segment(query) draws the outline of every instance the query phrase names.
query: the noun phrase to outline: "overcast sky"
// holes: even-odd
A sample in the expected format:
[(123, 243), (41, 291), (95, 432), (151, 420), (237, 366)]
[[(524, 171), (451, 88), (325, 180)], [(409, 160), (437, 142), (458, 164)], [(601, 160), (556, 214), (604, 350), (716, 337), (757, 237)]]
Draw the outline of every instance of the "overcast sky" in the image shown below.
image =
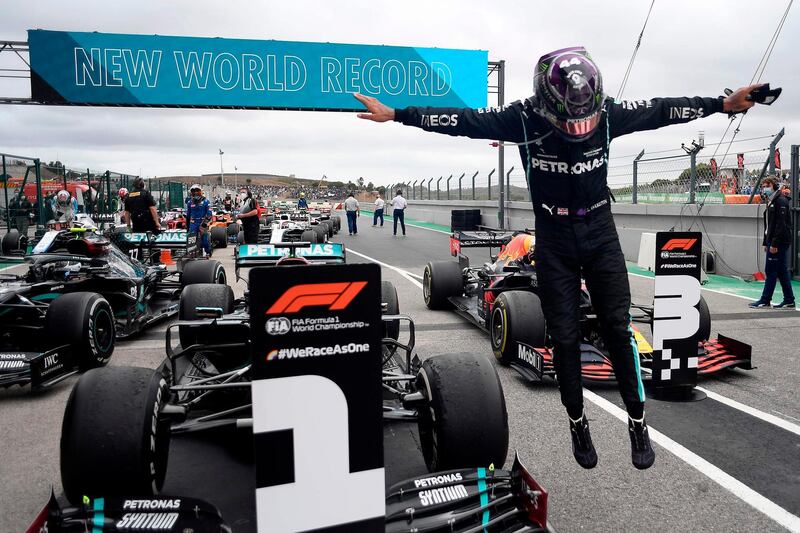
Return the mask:
[[(309, 0), (152, 0), (122, 1), (3, 0), (0, 38), (25, 40), (27, 28), (62, 30), (398, 45), (489, 50), (489, 60), (507, 60), (506, 102), (530, 95), (532, 70), (538, 57), (549, 50), (575, 45), (586, 45), (602, 70), (607, 93), (616, 94), (650, 2), (593, 0), (564, 2), (516, 1), (494, 2), (466, 0), (451, 1)], [(479, 170), (484, 174), (497, 164), (496, 150), (488, 142), (434, 135), (396, 124), (374, 124), (356, 119), (355, 114), (310, 112), (134, 109), (0, 106), (0, 151), (35, 155), (46, 161), (58, 157), (69, 166), (116, 170), (149, 176), (219, 172), (218, 146), (225, 151), (225, 171), (291, 173), (307, 178), (354, 179), (360, 176), (377, 184)], [(625, 100), (665, 96), (717, 96), (725, 88), (748, 84), (788, 0), (657, 0), (624, 96)], [(800, 64), (797, 53), (800, 43), (800, 16), (795, 9), (789, 16), (763, 79), (786, 88), (780, 101), (771, 108), (761, 106), (747, 116), (738, 139), (770, 135), (785, 126), (787, 134), (782, 143), (787, 163), (790, 143), (800, 143)], [(699, 121), (622, 138), (613, 143), (611, 157), (681, 147), (704, 129), (707, 143), (718, 142), (728, 122), (723, 114)], [(765, 147), (769, 140), (734, 145), (732, 151)], [(521, 165), (516, 150), (508, 150), (506, 168)], [(3, 96), (22, 89), (1, 84)], [(710, 157), (713, 146), (703, 152)]]

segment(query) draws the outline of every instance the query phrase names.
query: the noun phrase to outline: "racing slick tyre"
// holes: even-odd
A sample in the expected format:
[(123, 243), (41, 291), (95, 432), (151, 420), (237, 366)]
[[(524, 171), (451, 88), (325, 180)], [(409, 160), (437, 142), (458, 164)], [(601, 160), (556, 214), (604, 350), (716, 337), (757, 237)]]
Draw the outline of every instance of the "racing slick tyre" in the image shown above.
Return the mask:
[(317, 242), (322, 243), (326, 242), (327, 238), (328, 232), (327, 228), (323, 226), (318, 224), (319, 225), (311, 226), (312, 231), (316, 232), (318, 238)]
[(230, 237), (236, 236), (240, 230), (240, 228), (239, 224), (234, 222), (234, 223), (229, 224), (226, 229), (227, 236)]
[(170, 434), (168, 422), (159, 419), (159, 414), (168, 397), (167, 383), (159, 371), (138, 367), (108, 367), (90, 370), (77, 381), (68, 399), (63, 420), (60, 447), (60, 466), (62, 483), (66, 497), (74, 505), (81, 505), (83, 496), (98, 497), (138, 495), (145, 496), (157, 494), (162, 487), (167, 467)]
[(507, 364), (517, 358), (518, 342), (523, 343), (533, 348), (545, 346), (546, 334), (545, 320), (539, 297), (535, 293), (519, 290), (511, 290), (500, 293), (494, 303), (490, 317), (489, 327), (491, 344), (495, 356), (501, 364)]
[(24, 253), (26, 251), (22, 249), (27, 243), (27, 236), (22, 236), (17, 229), (11, 229), (3, 236), (0, 246), (3, 255), (9, 255), (20, 252)]
[(329, 221), (325, 220), (320, 222), (320, 226), (324, 228), (325, 228), (327, 237), (329, 239), (333, 238), (334, 234), (333, 228), (333, 224)]
[(302, 232), (300, 237), (300, 241), (307, 242), (314, 244), (319, 242), (319, 235), (316, 231), (310, 230), (306, 230)]
[(341, 220), (340, 218), (337, 214), (336, 216), (332, 216), (331, 219), (333, 221), (335, 234), (336, 233), (338, 233), (341, 229)]
[[(396, 289), (392, 283), (388, 281), (381, 281), (381, 299), (382, 305), (386, 303), (386, 309), (385, 314), (390, 315), (395, 315), (399, 314), (399, 304)], [(400, 320), (392, 320), (390, 321), (383, 321), (383, 338), (399, 339)]]
[(61, 295), (50, 304), (47, 310), (45, 320), (45, 333), (48, 339), (52, 339), (59, 344), (68, 344), (72, 347), (73, 356), (81, 369), (85, 370), (107, 364), (113, 353), (115, 345), (115, 323), (111, 306), (106, 299), (99, 294), (91, 292), (75, 292)]
[[(220, 308), (224, 314), (233, 313), (234, 297), (232, 288), (225, 284), (203, 283), (196, 283), (185, 287), (181, 293), (179, 307), (179, 320), (195, 320), (200, 318), (197, 311), (198, 307)], [(181, 346), (185, 348), (193, 344), (204, 343), (209, 343), (209, 339), (204, 338), (202, 329), (179, 326), (179, 335)]]
[(426, 465), (431, 472), (465, 467), (471, 465), (503, 464), (508, 450), (508, 429), (506, 405), (498, 375), (491, 362), (484, 357), (465, 353), (450, 353), (429, 358), (423, 363), (416, 380), (417, 387), (426, 398), (427, 404), (419, 409), (418, 423), (421, 446)]
[(709, 308), (704, 298), (701, 296), (698, 304), (699, 316), (699, 326), (697, 335), (699, 341), (707, 341), (711, 335), (711, 318)]
[(203, 283), (222, 284), (227, 284), (227, 280), (226, 273), (220, 261), (207, 259), (209, 260), (201, 260), (189, 261), (183, 266), (183, 270), (181, 274), (181, 283), (184, 288), (190, 285)]
[(237, 234), (237, 243), (240, 244), (244, 244), (244, 233), (243, 231), (239, 231)]
[(211, 228), (210, 237), (213, 247), (218, 248), (227, 248), (227, 239), (228, 235), (227, 230), (228, 229), (219, 226)]
[(448, 297), (461, 295), (463, 291), (463, 278), (462, 271), (458, 263), (451, 261), (434, 261), (428, 263), (425, 268), (423, 278), (423, 296), (426, 306), (430, 309), (449, 309), (453, 306), (448, 299)]

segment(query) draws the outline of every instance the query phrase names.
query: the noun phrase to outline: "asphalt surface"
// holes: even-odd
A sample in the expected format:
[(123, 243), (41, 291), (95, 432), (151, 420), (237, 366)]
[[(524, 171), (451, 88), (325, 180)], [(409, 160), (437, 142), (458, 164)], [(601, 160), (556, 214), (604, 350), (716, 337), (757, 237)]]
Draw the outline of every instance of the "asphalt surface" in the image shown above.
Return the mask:
[[(712, 330), (752, 344), (755, 371), (730, 371), (699, 383), (711, 396), (699, 402), (673, 403), (648, 400), (646, 410), (656, 443), (657, 463), (648, 471), (637, 471), (631, 464), (626, 423), (617, 418), (620, 400), (612, 385), (588, 389), (586, 407), (599, 457), (597, 469), (583, 471), (572, 458), (566, 418), (554, 383), (528, 383), (509, 368), (498, 366), (509, 413), (510, 441), (509, 466), (515, 449), (535, 478), (550, 491), (549, 520), (557, 531), (771, 531), (800, 530), (800, 399), (796, 392), (800, 369), (797, 344), (800, 313), (767, 311), (751, 312), (745, 299), (703, 291), (713, 317)], [(0, 531), (22, 531), (47, 499), (51, 485), (60, 493), (58, 444), (64, 404), (76, 377), (72, 377), (46, 392), (32, 394), (28, 388), (0, 390), (0, 480)], [(407, 236), (392, 237), (391, 228), (372, 228), (367, 217), (361, 217), (359, 234), (350, 238), (345, 231), (336, 238), (347, 245), (349, 262), (376, 260), (384, 264), (381, 274), (397, 286), (401, 312), (413, 316), (417, 327), (417, 351), (422, 358), (453, 351), (480, 353), (493, 360), (487, 336), (455, 313), (426, 310), (419, 285), (426, 261), (450, 259), (446, 234), (410, 227)], [(203, 438), (174, 439), (165, 491), (203, 497), (219, 506), (236, 531), (253, 531), (253, 476), (248, 456), (231, 436), (213, 435)], [(388, 483), (424, 471), (413, 425), (391, 423), (384, 428)], [(111, 364), (155, 367), (164, 359), (164, 323), (135, 338), (118, 344)], [(652, 297), (652, 279), (630, 276), (634, 301), (648, 303)], [(217, 252), (232, 279), (231, 248)], [(489, 259), (485, 249), (470, 254), (475, 264)], [(242, 284), (235, 284), (235, 291), (241, 295)]]

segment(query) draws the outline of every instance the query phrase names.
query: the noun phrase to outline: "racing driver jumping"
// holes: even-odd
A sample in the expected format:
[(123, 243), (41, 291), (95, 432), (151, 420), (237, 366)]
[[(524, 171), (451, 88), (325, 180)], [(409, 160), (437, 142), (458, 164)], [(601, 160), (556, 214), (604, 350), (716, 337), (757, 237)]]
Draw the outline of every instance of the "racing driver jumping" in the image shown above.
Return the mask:
[(543, 309), (554, 347), (554, 361), (562, 402), (567, 410), (571, 432), (573, 455), (581, 467), (595, 468), (597, 459), (583, 405), (580, 359), (579, 293), (583, 277), (600, 321), (622, 398), (627, 408), (633, 465), (639, 469), (650, 468), (655, 459), (644, 416), (644, 393), (636, 344), (629, 324), (630, 292), (626, 266), (611, 212), (607, 176), (610, 141), (622, 135), (688, 121), (720, 112), (743, 112), (755, 104), (746, 97), (759, 85), (742, 88), (725, 97), (686, 97), (617, 102), (604, 94), (601, 73), (583, 46), (558, 50), (540, 57), (535, 70), (533, 96), (501, 108), (473, 109), (411, 107), (393, 110), (371, 96), (354, 95), (368, 110), (357, 117), (378, 122), (394, 121), (433, 132), (517, 143), (525, 167), (535, 215), (537, 276)]

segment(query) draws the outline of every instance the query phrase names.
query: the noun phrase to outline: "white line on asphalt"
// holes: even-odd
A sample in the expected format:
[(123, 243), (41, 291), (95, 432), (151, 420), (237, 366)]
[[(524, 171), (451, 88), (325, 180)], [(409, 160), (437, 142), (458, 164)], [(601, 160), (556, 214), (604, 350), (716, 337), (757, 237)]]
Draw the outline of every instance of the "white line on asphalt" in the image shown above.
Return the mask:
[[(800, 531), (800, 517), (794, 515), (722, 470), (657, 430), (651, 426), (649, 429), (652, 440), (746, 503), (776, 522), (792, 531)], [(778, 418), (705, 389), (697, 387), (713, 399), (794, 433), (800, 432), (800, 427)], [(607, 400), (584, 388), (585, 398), (621, 421), (627, 423), (627, 413)], [(411, 273), (399, 268), (377, 260), (350, 249), (350, 251), (361, 257), (397, 272), (421, 289), (423, 285), (410, 277)]]
[[(743, 501), (779, 524), (791, 531), (800, 531), (800, 518), (770, 500), (678, 443), (652, 427), (648, 427), (651, 439)], [(584, 397), (621, 421), (627, 423), (627, 413), (607, 400), (588, 390), (584, 389)]]
[(348, 253), (352, 253), (374, 263), (394, 271), (398, 273), (417, 287), (417, 288), (422, 289), (422, 284), (418, 281), (416, 279), (412, 278), (410, 273), (402, 269), (393, 266), (368, 256), (362, 253), (356, 251), (349, 247), (347, 250)]
[(783, 419), (721, 395), (707, 389), (697, 386), (697, 390), (705, 393), (710, 398), (736, 409), (786, 430), (800, 436), (800, 426)]

